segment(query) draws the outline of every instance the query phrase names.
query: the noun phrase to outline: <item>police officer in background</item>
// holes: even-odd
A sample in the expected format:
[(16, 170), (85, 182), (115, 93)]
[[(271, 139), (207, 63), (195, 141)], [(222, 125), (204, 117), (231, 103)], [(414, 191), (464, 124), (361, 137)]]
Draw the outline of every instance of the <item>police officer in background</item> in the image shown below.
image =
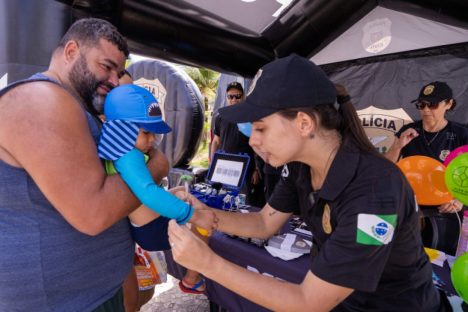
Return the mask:
[[(468, 128), (458, 123), (447, 120), (446, 114), (454, 109), (457, 103), (453, 97), (453, 91), (447, 83), (439, 81), (435, 81), (424, 85), (421, 89), (417, 98), (413, 102), (421, 115), (421, 120), (405, 125), (396, 133), (394, 142), (385, 155), (389, 160), (396, 162), (401, 158), (418, 155), (430, 157), (442, 163), (449, 153), (458, 147), (468, 144)], [(433, 222), (429, 223), (429, 219), (425, 218), (422, 234), (425, 246), (441, 250), (449, 254), (454, 255), (457, 247), (459, 232), (457, 213), (463, 218), (463, 204), (459, 201), (454, 199), (439, 206), (421, 206), (421, 211), (424, 217), (432, 218)]]
[[(246, 202), (251, 205), (256, 206), (260, 206), (258, 201), (262, 200), (261, 205), (264, 205), (262, 187), (257, 187), (261, 183), (260, 178), (261, 168), (257, 168), (254, 151), (249, 145), (249, 138), (240, 131), (236, 123), (232, 123), (221, 117), (218, 113), (215, 118), (213, 132), (214, 136), (211, 144), (210, 155), (211, 161), (218, 150), (228, 153), (237, 154), (241, 153), (246, 154), (250, 157), (250, 160), (245, 179), (245, 187), (241, 192), (247, 194)], [(237, 105), (244, 100), (244, 91), (242, 85), (238, 82), (235, 81), (228, 84), (226, 90), (227, 106)]]
[[(413, 192), (400, 170), (392, 163), (377, 153), (365, 134), (350, 100), (336, 107), (336, 88), (320, 68), (305, 58), (294, 55), (268, 63), (257, 74), (253, 82), (254, 88), (244, 103), (221, 109), (220, 115), (231, 122), (253, 122), (250, 144), (258, 154), (273, 166), (288, 165), (272, 196), (259, 213), (238, 214), (216, 210), (220, 231), (246, 237), (267, 238), (275, 234), (290, 217), (295, 207), (299, 207), (303, 218), (312, 232), (316, 252), (312, 252), (310, 269), (301, 284), (294, 284), (251, 272), (220, 257), (185, 227), (170, 221), (169, 236), (174, 259), (182, 265), (195, 270), (253, 302), (275, 311), (446, 311), (441, 296), (433, 285), (431, 265), (424, 251), (418, 228), (418, 215)], [(208, 208), (192, 196), (191, 203), (198, 208)]]

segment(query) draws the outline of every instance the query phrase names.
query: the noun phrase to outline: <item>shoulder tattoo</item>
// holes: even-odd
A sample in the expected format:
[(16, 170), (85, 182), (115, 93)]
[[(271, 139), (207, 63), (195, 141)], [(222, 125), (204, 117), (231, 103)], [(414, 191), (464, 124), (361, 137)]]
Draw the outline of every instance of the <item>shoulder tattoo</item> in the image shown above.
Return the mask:
[(270, 217), (277, 213), (279, 211), (274, 210), (270, 212), (269, 215)]

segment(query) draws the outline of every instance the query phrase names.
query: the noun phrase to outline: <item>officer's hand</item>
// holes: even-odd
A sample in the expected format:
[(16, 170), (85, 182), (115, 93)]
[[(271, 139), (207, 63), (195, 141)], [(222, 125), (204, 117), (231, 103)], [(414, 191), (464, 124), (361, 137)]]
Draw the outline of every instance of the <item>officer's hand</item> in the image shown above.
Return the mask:
[(181, 265), (188, 269), (203, 273), (206, 269), (212, 263), (211, 259), (214, 255), (213, 251), (202, 240), (197, 237), (184, 225), (178, 225), (174, 220), (170, 220), (168, 229), (169, 239), (174, 260)]
[(447, 203), (443, 204), (438, 207), (439, 212), (442, 213), (455, 213), (459, 212), (463, 208), (463, 204), (459, 201), (455, 199)]
[(412, 128), (409, 128), (402, 133), (401, 133), (400, 137), (398, 140), (399, 148), (403, 148), (404, 147), (415, 138), (419, 136), (419, 134), (416, 130)]
[(201, 229), (204, 236), (210, 236), (212, 232), (216, 230), (218, 227), (218, 219), (214, 211), (210, 209), (194, 209), (194, 212), (189, 222), (195, 225)]

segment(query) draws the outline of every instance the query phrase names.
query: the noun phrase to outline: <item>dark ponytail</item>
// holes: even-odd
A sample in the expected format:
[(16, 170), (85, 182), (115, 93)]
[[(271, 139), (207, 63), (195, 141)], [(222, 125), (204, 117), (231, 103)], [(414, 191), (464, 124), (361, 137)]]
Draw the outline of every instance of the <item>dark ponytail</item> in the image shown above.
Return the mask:
[(363, 151), (371, 153), (378, 154), (378, 153), (366, 134), (360, 120), (354, 107), (352, 103), (349, 100), (344, 103), (340, 104), (338, 111), (342, 119), (342, 125), (340, 131), (344, 141), (350, 139)]

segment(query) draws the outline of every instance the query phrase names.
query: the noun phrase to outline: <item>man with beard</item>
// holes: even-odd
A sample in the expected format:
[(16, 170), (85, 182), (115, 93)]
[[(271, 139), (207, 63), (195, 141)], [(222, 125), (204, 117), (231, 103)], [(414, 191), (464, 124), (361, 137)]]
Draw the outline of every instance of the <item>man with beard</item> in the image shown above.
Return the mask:
[[(49, 69), (26, 80), (11, 85), (0, 91), (0, 239), (0, 311), (123, 311), (121, 286), (131, 267), (134, 249), (126, 216), (139, 206), (139, 202), (118, 175), (107, 176), (97, 155), (96, 144), (100, 131), (96, 115), (101, 111), (104, 97), (118, 82), (128, 51), (126, 41), (110, 23), (97, 19), (84, 19), (76, 22), (66, 33), (53, 53)], [(215, 214), (201, 211), (194, 218), (207, 218), (207, 228), (211, 228)], [(157, 175), (153, 158), (150, 152), (149, 168)]]

